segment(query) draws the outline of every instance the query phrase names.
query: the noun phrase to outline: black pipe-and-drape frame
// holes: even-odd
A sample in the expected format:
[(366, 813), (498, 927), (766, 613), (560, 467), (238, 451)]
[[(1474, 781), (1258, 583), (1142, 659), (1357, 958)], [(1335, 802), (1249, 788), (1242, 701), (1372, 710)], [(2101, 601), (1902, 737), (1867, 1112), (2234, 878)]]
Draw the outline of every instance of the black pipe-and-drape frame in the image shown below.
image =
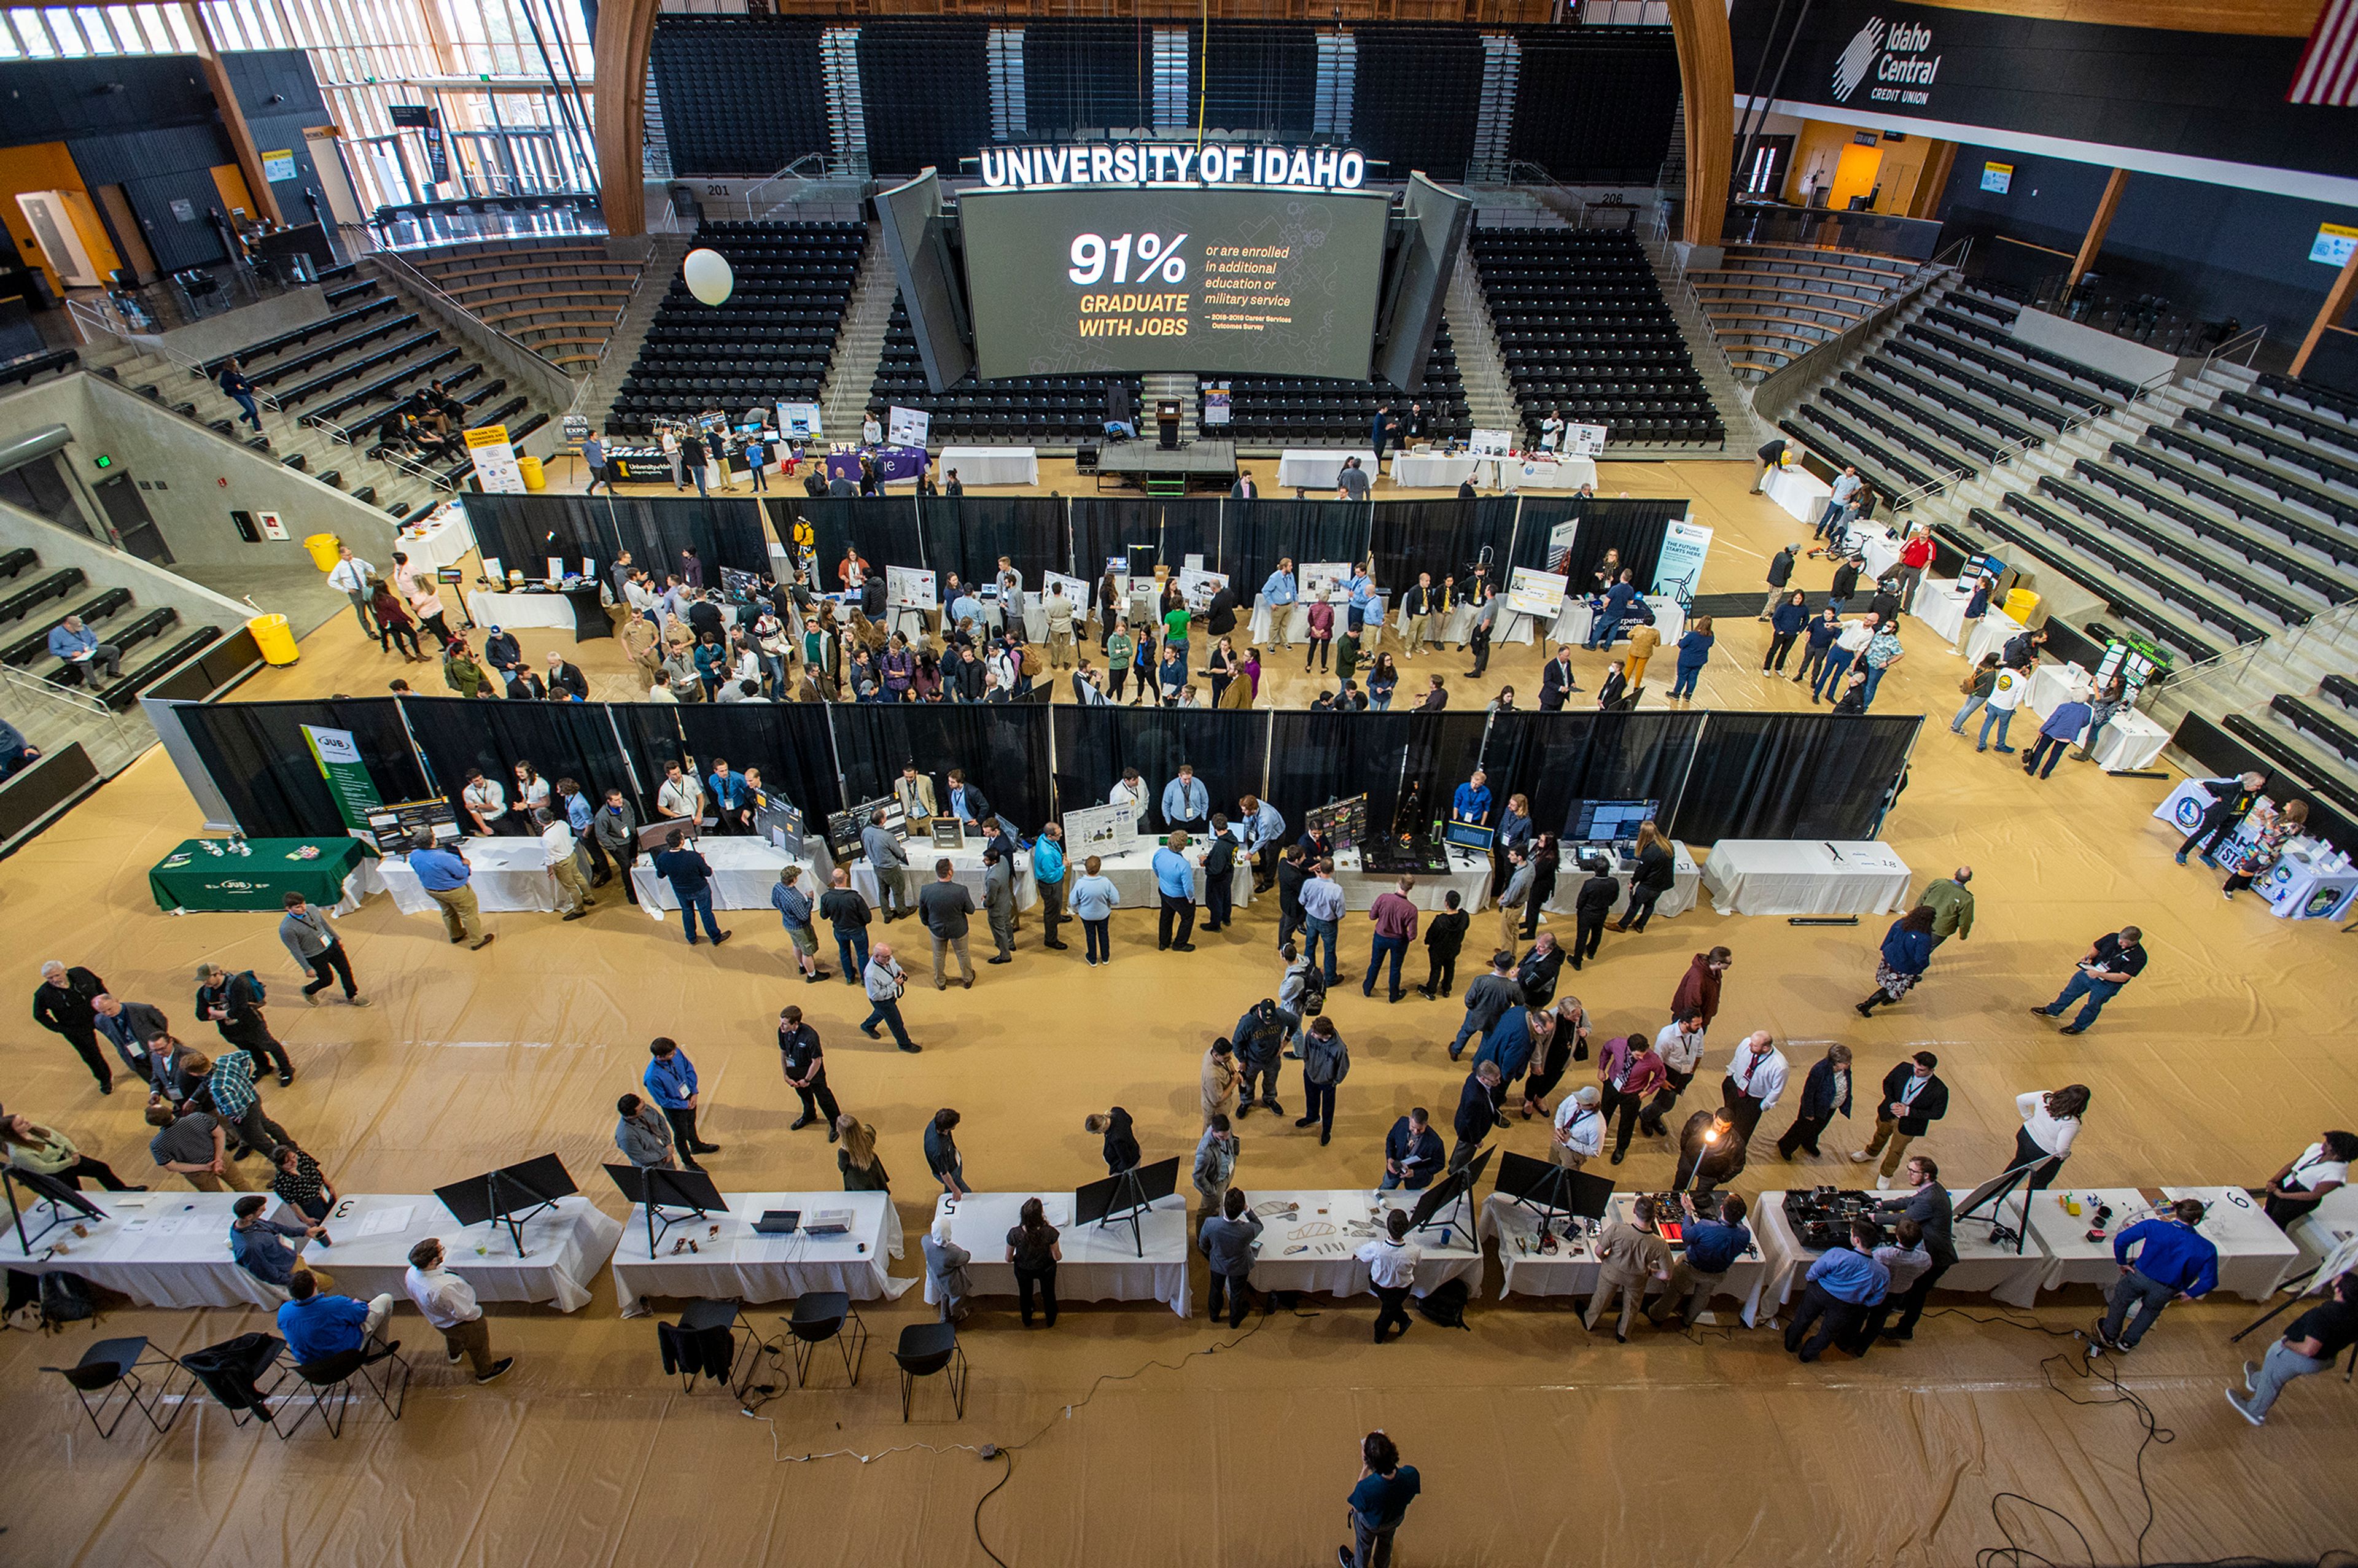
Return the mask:
[(481, 554), (535, 579), (545, 575), (547, 557), (561, 557), (568, 570), (579, 571), (580, 560), (590, 559), (601, 577), (627, 548), (634, 564), (658, 575), (681, 570), (682, 550), (692, 547), (704, 566), (707, 584), (718, 587), (720, 566), (758, 575), (772, 570), (766, 525), (759, 502), (751, 498), (506, 494), (484, 492), (467, 495), (463, 503)]
[(1126, 768), (1137, 767), (1152, 800), (1147, 821), (1159, 830), (1166, 826), (1160, 809), (1163, 787), (1188, 762), (1207, 791), (1211, 811), (1238, 821), (1239, 798), (1260, 794), (1270, 767), (1271, 716), (1266, 710), (1169, 709), (1065, 706), (1053, 708), (1056, 795), (1060, 811), (1102, 804)]

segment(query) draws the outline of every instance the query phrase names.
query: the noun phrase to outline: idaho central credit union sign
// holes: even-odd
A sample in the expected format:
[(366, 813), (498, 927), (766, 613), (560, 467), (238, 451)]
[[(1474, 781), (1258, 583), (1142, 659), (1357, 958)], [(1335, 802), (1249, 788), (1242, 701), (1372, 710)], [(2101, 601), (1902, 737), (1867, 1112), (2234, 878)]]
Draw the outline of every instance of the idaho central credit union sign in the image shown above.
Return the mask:
[(1208, 144), (1201, 146), (1193, 143), (1107, 142), (986, 148), (978, 157), (984, 188), (994, 190), (1072, 186), (1203, 189), (1240, 185), (1335, 191), (1360, 189), (1366, 182), (1367, 160), (1359, 151), (1343, 148)]
[(1941, 64), (1931, 27), (1918, 22), (1891, 23), (1880, 16), (1872, 16), (1856, 31), (1835, 61), (1832, 84), (1833, 102), (1849, 104), (1864, 84), (1867, 89), (1863, 103), (1892, 107), (1925, 107)]

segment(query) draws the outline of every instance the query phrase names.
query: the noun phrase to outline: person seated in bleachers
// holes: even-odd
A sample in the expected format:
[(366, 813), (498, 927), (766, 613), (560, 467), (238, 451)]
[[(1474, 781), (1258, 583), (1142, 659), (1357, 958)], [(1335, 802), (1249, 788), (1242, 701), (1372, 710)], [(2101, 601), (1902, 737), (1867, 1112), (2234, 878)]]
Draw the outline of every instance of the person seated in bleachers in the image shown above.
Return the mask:
[(5, 780), (41, 755), (39, 750), (29, 744), (20, 731), (4, 719), (0, 719), (0, 780)]

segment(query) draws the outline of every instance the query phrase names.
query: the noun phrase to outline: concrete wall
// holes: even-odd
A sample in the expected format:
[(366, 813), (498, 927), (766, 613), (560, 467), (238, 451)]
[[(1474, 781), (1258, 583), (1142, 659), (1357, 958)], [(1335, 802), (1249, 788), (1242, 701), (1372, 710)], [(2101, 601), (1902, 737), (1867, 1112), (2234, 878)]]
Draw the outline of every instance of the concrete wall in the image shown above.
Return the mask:
[[(254, 451), (105, 379), (84, 373), (49, 382), (0, 399), (0, 436), (63, 422), (75, 436), (62, 455), (85, 483), (98, 476), (97, 457), (112, 457), (111, 472), (125, 472), (143, 485), (142, 496), (176, 561), (189, 567), (285, 568), (293, 581), (315, 582), (319, 575), (300, 540), (319, 531), (338, 534), (371, 560), (388, 560), (397, 527), (385, 514), (259, 452)], [(290, 538), (250, 544), (241, 538), (229, 514), (234, 510), (279, 512)]]
[[(61, 601), (54, 613), (59, 614), (106, 589), (128, 588), (139, 611), (166, 607), (177, 609), (186, 628), (210, 624), (229, 633), (243, 625), (253, 612), (247, 606), (92, 537), (0, 502), (0, 550), (29, 546), (39, 553), (41, 576), (72, 566), (83, 570), (89, 585)], [(154, 655), (155, 649), (143, 647), (126, 657), (125, 669)]]

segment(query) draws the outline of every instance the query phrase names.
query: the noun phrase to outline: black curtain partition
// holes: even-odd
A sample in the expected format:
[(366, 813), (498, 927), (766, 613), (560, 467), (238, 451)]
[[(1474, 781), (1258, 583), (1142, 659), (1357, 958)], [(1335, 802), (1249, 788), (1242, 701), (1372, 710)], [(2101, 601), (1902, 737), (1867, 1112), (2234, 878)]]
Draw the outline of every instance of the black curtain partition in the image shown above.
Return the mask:
[(1431, 573), (1436, 588), (1451, 578), (1466, 579), (1476, 562), (1487, 557), (1491, 581), (1503, 589), (1513, 527), (1513, 505), (1485, 507), (1483, 502), (1455, 499), (1394, 502), (1375, 506), (1369, 553), (1375, 563), (1374, 580), (1390, 594), (1393, 604), (1421, 573)]
[(995, 578), (998, 558), (1004, 554), (1023, 576), (1027, 592), (1037, 591), (1044, 570), (1070, 573), (1070, 552), (1065, 525), (1065, 501), (1056, 497), (960, 497), (923, 498), (919, 503), (927, 564), (938, 573), (958, 572), (964, 581), (988, 583)]
[(774, 536), (783, 543), (792, 541), (794, 524), (799, 518), (811, 524), (820, 589), (834, 592), (841, 584), (837, 571), (849, 546), (856, 546), (860, 556), (878, 572), (889, 566), (917, 568), (927, 565), (915, 497), (904, 494), (881, 498), (772, 499), (766, 503)]
[(528, 761), (551, 785), (570, 776), (594, 802), (601, 802), (608, 788), (622, 788), (644, 817), (653, 803), (635, 789), (605, 705), (446, 697), (405, 699), (409, 726), (436, 775), (439, 791), (465, 821), (460, 798), (471, 768), (502, 783), (513, 807), (516, 799), (514, 764)]
[(829, 706), (848, 805), (886, 795), (905, 763), (913, 761), (935, 781), (937, 800), (946, 804), (946, 773), (950, 767), (961, 767), (996, 809), (1025, 833), (1034, 832), (1052, 814), (1051, 709), (1045, 705), (1021, 704), (961, 706), (838, 704)]
[(250, 837), (335, 838), (349, 832), (302, 731), (305, 724), (349, 730), (384, 803), (427, 798), (433, 791), (419, 769), (393, 697), (213, 705), (186, 704), (177, 709), (199, 755), (237, 822)]
[(1169, 565), (1175, 573), (1189, 553), (1202, 555), (1209, 569), (1233, 571), (1233, 565), (1224, 563), (1220, 547), (1221, 502), (1217, 498), (1171, 500), (1134, 497), (1084, 496), (1072, 502), (1073, 557), (1078, 569), (1073, 574), (1095, 582), (1103, 577), (1109, 558), (1125, 558), (1129, 546), (1141, 546), (1153, 551), (1152, 560)]
[(758, 769), (763, 782), (802, 811), (807, 823), (823, 825), (826, 816), (847, 806), (835, 768), (827, 706), (817, 704), (702, 704), (644, 706), (657, 714), (675, 712), (688, 752), (698, 758), (701, 773), (709, 773), (714, 759), (726, 758), (736, 772)]
[(1054, 708), (1058, 813), (1102, 804), (1127, 767), (1136, 767), (1155, 805), (1149, 820), (1162, 828), (1161, 794), (1182, 762), (1190, 763), (1209, 795), (1213, 810), (1238, 819), (1239, 796), (1260, 793), (1270, 754), (1270, 717), (1266, 711), (1157, 709), (1060, 706)]
[(1414, 822), (1427, 831), (1434, 816), (1445, 815), (1450, 794), (1470, 773), (1481, 756), (1486, 715), (1390, 713), (1340, 714), (1280, 711), (1274, 715), (1268, 796), (1297, 828), (1309, 809), (1362, 792), (1368, 794), (1370, 833), (1389, 833), (1405, 792), (1414, 786), (1420, 803)]
[(1870, 839), (1875, 837), (1889, 791), (1899, 777), (1923, 717), (1713, 712), (1682, 799), (1665, 828), (1674, 837), (1692, 843), (1733, 838)]
[(681, 550), (691, 547), (705, 565), (707, 584), (717, 588), (719, 566), (758, 574), (772, 569), (761, 503), (752, 499), (525, 495), (472, 492), (464, 498), (465, 509), (481, 554), (535, 578), (544, 573), (546, 557), (558, 555), (574, 570), (583, 557), (594, 560), (601, 576), (626, 548), (635, 564), (659, 575), (680, 570)]
[(1707, 720), (1704, 713), (1682, 711), (1616, 714), (1522, 712), (1497, 717), (1485, 757), (1495, 795), (1522, 792), (1530, 797), (1532, 821), (1544, 831), (1562, 831), (1581, 800), (1655, 800), (1665, 814), (1678, 802)]
[(1298, 568), (1305, 562), (1359, 563), (1365, 559), (1374, 508), (1371, 503), (1332, 501), (1256, 500), (1228, 503), (1224, 511), (1221, 557), (1244, 603), (1250, 605), (1254, 594), (1283, 557), (1293, 559)]
[(1514, 566), (1545, 568), (1548, 561), (1550, 534), (1556, 524), (1573, 518), (1579, 520), (1571, 548), (1570, 568), (1574, 590), (1584, 589), (1609, 549), (1617, 549), (1621, 566), (1632, 568), (1640, 589), (1650, 587), (1669, 521), (1686, 516), (1692, 503), (1684, 499), (1547, 498), (1528, 495), (1522, 502), (1520, 522), (1513, 553)]

